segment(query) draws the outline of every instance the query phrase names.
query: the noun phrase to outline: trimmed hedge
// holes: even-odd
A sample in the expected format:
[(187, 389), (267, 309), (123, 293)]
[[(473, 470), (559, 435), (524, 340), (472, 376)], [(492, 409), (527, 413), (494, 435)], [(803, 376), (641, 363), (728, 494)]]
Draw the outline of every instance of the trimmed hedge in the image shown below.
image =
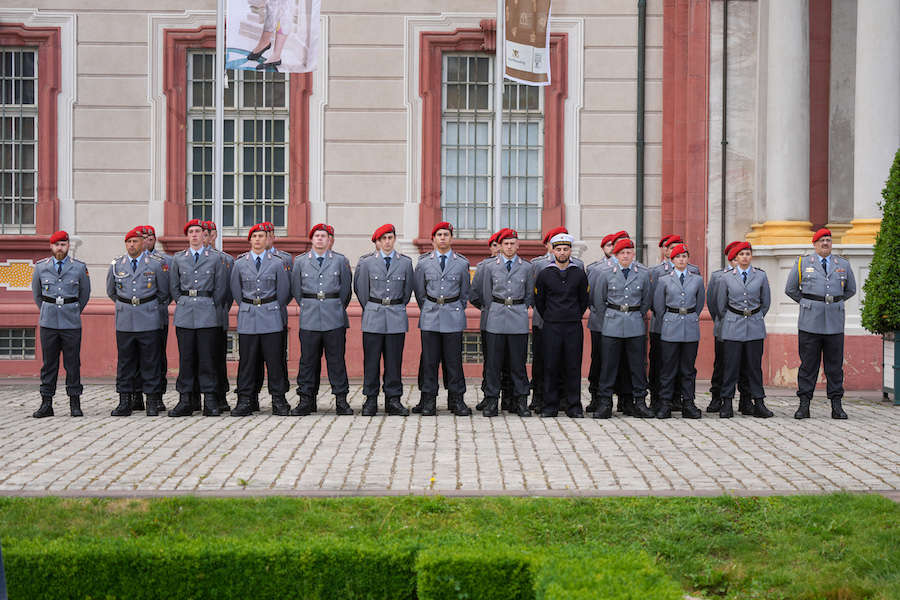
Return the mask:
[(419, 554), (416, 564), (418, 600), (534, 600), (534, 561), (523, 553), (505, 549), (449, 549), (442, 548), (425, 550)]

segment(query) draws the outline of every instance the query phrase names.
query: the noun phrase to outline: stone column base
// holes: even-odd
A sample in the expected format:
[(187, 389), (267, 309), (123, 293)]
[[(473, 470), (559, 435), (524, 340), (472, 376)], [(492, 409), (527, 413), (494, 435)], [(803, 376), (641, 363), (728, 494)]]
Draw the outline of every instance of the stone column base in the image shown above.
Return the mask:
[(880, 231), (881, 219), (855, 219), (851, 221), (851, 228), (841, 239), (841, 244), (861, 244), (874, 245), (878, 232)]
[(852, 227), (852, 223), (829, 223), (824, 226), (831, 231), (834, 245), (842, 243), (843, 237)]
[(808, 221), (768, 221), (760, 224), (753, 224), (751, 232), (747, 234), (746, 239), (755, 245), (809, 244), (812, 236), (812, 223)]

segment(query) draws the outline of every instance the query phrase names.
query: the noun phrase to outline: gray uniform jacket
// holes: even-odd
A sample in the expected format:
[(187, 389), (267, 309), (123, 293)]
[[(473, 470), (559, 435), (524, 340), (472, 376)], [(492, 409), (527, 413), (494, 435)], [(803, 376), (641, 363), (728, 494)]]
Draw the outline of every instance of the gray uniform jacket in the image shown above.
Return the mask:
[(170, 287), (170, 294), (176, 305), (173, 322), (175, 327), (195, 329), (217, 327), (221, 325), (221, 309), (224, 304), (229, 284), (223, 256), (217, 251), (204, 248), (200, 250), (196, 264), (190, 249), (179, 252), (173, 257), (169, 273)]
[(312, 331), (328, 331), (346, 327), (348, 322), (346, 310), (352, 296), (352, 277), (349, 261), (344, 255), (328, 250), (324, 254), (321, 268), (313, 250), (298, 255), (295, 259), (291, 273), (291, 293), (300, 307), (299, 324), (300, 329)]
[[(635, 262), (630, 265), (630, 272), (627, 282), (618, 263), (612, 268), (601, 272), (597, 278), (597, 286), (592, 292), (591, 297), (596, 310), (605, 312), (602, 325), (604, 336), (622, 338), (644, 336), (646, 332), (644, 318), (652, 303), (649, 270)], [(623, 311), (619, 308), (608, 308), (607, 302), (618, 306), (639, 307), (639, 310)]]
[(719, 314), (717, 304), (717, 293), (719, 280), (723, 275), (733, 270), (733, 267), (729, 266), (724, 269), (717, 270), (711, 273), (707, 286), (706, 297), (706, 304), (711, 316), (713, 320), (713, 334), (716, 339), (721, 339), (721, 331), (723, 320), (723, 315)]
[[(538, 275), (542, 269), (554, 263), (555, 257), (551, 252), (531, 260), (531, 264), (533, 268), (533, 276), (535, 282)], [(536, 307), (532, 312), (532, 326), (540, 328), (543, 327), (543, 319)], [(571, 256), (570, 263), (583, 269), (585, 268), (582, 260)]]
[(490, 261), (494, 260), (491, 256), (484, 259), (476, 265), (475, 271), (471, 283), (469, 300), (474, 306), (480, 310), (480, 330), (485, 330), (488, 311), (490, 307), (490, 303), (485, 303), (481, 297), (483, 290), (484, 276), (485, 268)]
[[(599, 278), (603, 272), (613, 268), (608, 259), (601, 259), (590, 264), (586, 269), (586, 273), (588, 278), (589, 290), (592, 296), (594, 290), (599, 285)], [(605, 309), (596, 309), (592, 301), (590, 308), (590, 312), (587, 324), (589, 331), (602, 332), (603, 322), (605, 314)]]
[[(700, 338), (700, 328), (699, 319), (705, 299), (703, 278), (699, 275), (686, 270), (683, 287), (677, 272), (673, 270), (668, 275), (664, 276), (657, 281), (654, 288), (653, 307), (654, 313), (661, 316), (661, 340), (668, 342), (697, 342)], [(667, 308), (680, 309), (685, 314), (668, 312)]]
[[(150, 252), (150, 254), (161, 260), (164, 266), (164, 270), (170, 270), (171, 266), (172, 256), (155, 249)], [(163, 304), (161, 303), (159, 308), (161, 315), (161, 329), (168, 325), (167, 324), (169, 316), (168, 311), (168, 304)]]
[[(534, 297), (534, 271), (532, 265), (518, 256), (514, 257), (510, 271), (506, 271), (505, 258), (499, 254), (486, 264), (481, 289), (481, 298), (488, 310), (485, 327), (486, 331), (495, 334), (529, 334), (528, 307), (533, 305)], [(495, 298), (501, 301), (496, 303)]]
[[(420, 257), (414, 272), (414, 289), (417, 302), (421, 310), (419, 328), (424, 331), (447, 333), (464, 331), (466, 325), (465, 311), (470, 294), (469, 260), (464, 256), (452, 251), (447, 259), (445, 269), (441, 271), (439, 254), (436, 250)], [(458, 297), (455, 301), (447, 303), (443, 300)]]
[[(800, 304), (798, 329), (808, 333), (829, 335), (843, 333), (845, 322), (845, 301), (856, 294), (856, 283), (849, 261), (842, 257), (832, 254), (829, 267), (830, 271), (826, 274), (821, 265), (821, 259), (816, 253), (799, 258), (789, 272), (785, 289), (786, 295)], [(835, 300), (839, 296), (843, 300)]]
[(234, 301), (231, 291), (230, 280), (235, 260), (231, 255), (223, 251), (217, 251), (222, 257), (226, 273), (225, 277), (226, 285), (226, 290), (223, 304), (219, 308), (218, 314), (219, 316), (219, 323), (223, 330), (227, 331), (229, 326), (229, 313)]
[[(263, 253), (260, 270), (256, 269), (255, 258), (249, 251), (241, 255), (235, 260), (230, 279), (231, 295), (238, 304), (238, 334), (264, 334), (282, 331), (286, 324), (281, 310), (290, 300), (290, 279), (286, 266), (281, 259), (266, 252)], [(253, 301), (271, 299), (275, 299), (265, 303), (257, 303)], [(251, 300), (245, 303), (244, 298)]]
[[(80, 316), (89, 300), (91, 288), (87, 265), (69, 256), (63, 267), (61, 273), (57, 274), (54, 257), (50, 257), (36, 262), (32, 278), (32, 291), (34, 301), (40, 310), (39, 326), (44, 328), (61, 329), (80, 329), (82, 325)], [(65, 300), (73, 298), (78, 300), (66, 303)], [(44, 301), (43, 297), (53, 300)]]
[(385, 262), (379, 251), (360, 257), (353, 279), (354, 289), (358, 299), (364, 310), (361, 325), (362, 331), (366, 333), (392, 334), (408, 332), (408, 319), (406, 307), (412, 295), (414, 282), (414, 272), (411, 258), (395, 251), (391, 262), (390, 271), (386, 270)]
[[(656, 265), (650, 269), (651, 289), (651, 294), (655, 294), (655, 287), (657, 282), (664, 277), (674, 271), (674, 264), (667, 260), (661, 263)], [(663, 320), (663, 315), (658, 313), (653, 306), (653, 314), (650, 321), (650, 333), (660, 333)], [(700, 273), (699, 268), (695, 265), (689, 263), (686, 268), (686, 271), (696, 274)]]
[(167, 306), (170, 300), (170, 288), (168, 270), (161, 259), (151, 254), (143, 254), (138, 258), (137, 269), (133, 271), (130, 257), (126, 254), (111, 262), (107, 277), (107, 294), (115, 303), (115, 314), (116, 330), (126, 332), (140, 332), (162, 329), (163, 323), (160, 305)]
[[(739, 269), (723, 274), (717, 282), (717, 313), (721, 315), (722, 320), (721, 339), (732, 341), (748, 341), (766, 338), (766, 331), (764, 318), (770, 307), (771, 300), (769, 283), (766, 272), (751, 266), (745, 286)], [(737, 314), (728, 309), (729, 306), (743, 314)], [(749, 314), (756, 309), (760, 309), (754, 314)]]

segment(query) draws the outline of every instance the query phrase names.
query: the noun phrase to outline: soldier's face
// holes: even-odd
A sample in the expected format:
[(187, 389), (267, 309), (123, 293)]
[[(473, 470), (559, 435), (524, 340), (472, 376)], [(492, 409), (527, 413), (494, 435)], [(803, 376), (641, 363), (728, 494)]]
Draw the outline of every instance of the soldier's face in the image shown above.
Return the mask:
[(602, 246), (602, 249), (607, 258), (611, 256), (612, 250), (614, 246), (614, 243), (610, 242)]
[(206, 245), (211, 245), (210, 238), (210, 234), (209, 230), (201, 229), (201, 239), (203, 244)]
[(311, 242), (313, 247), (317, 252), (321, 253), (328, 249), (329, 241), (329, 237), (326, 231), (318, 230), (313, 234)]
[(139, 237), (132, 237), (125, 241), (126, 250), (128, 254), (131, 258), (135, 258), (141, 254), (143, 250), (143, 236)]
[(630, 266), (634, 259), (635, 255), (635, 250), (632, 248), (625, 248), (616, 254), (616, 257), (619, 263), (622, 268), (626, 268)]
[(519, 240), (515, 238), (506, 238), (501, 243), (501, 250), (503, 254), (506, 258), (512, 258), (516, 255), (519, 245)]
[(387, 233), (379, 238), (381, 249), (385, 254), (389, 254), (393, 251), (396, 239), (395, 234), (393, 233)]
[(825, 257), (831, 254), (833, 242), (831, 236), (824, 236), (816, 241), (814, 245), (816, 253), (820, 256)]
[(564, 264), (569, 262), (571, 254), (571, 246), (564, 244), (560, 244), (552, 249), (553, 254), (557, 263)]
[(267, 245), (267, 233), (262, 231), (256, 231), (251, 234), (250, 243), (251, 248), (254, 252), (258, 254), (265, 250)]
[(672, 258), (672, 260), (676, 268), (680, 270), (684, 270), (688, 264), (689, 256), (687, 252), (683, 252)]
[(739, 252), (736, 257), (736, 262), (740, 268), (745, 269), (750, 265), (752, 258), (752, 250), (744, 249)]
[(495, 257), (498, 254), (500, 247), (499, 243), (493, 241), (490, 245), (490, 253), (491, 257)]
[(188, 229), (187, 235), (190, 246), (195, 249), (199, 249), (203, 245), (205, 237), (204, 232), (199, 226), (193, 226)]
[(274, 232), (266, 232), (265, 243), (266, 249), (270, 249), (274, 246), (275, 240), (275, 236)]
[(434, 238), (434, 243), (439, 252), (446, 253), (450, 249), (451, 245), (452, 235), (449, 230), (441, 229), (436, 232)]
[(211, 246), (214, 244), (217, 238), (217, 231), (213, 230), (204, 230), (205, 236), (207, 241), (206, 243)]
[(148, 251), (152, 251), (155, 243), (155, 237), (151, 243), (149, 234), (145, 234), (143, 237), (143, 250)]
[(664, 246), (663, 249), (664, 253), (664, 257), (671, 260), (671, 246)]
[(328, 237), (327, 248), (330, 250), (333, 246), (334, 242), (334, 238), (333, 236), (329, 234)]
[(51, 244), (51, 253), (56, 260), (63, 260), (67, 254), (69, 249), (69, 241), (59, 241)]

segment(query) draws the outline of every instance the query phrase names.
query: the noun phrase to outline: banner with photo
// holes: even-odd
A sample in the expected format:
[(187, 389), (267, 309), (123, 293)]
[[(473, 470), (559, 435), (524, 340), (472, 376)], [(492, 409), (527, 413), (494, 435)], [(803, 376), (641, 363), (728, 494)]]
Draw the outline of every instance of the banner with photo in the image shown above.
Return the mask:
[(317, 68), (320, 33), (320, 20), (321, 0), (227, 0), (226, 17), (226, 69), (252, 70), (272, 72), (311, 72)]
[(551, 0), (506, 0), (505, 15), (505, 73), (507, 78), (525, 84), (540, 86), (550, 85), (549, 43), (550, 39), (549, 24), (551, 8)]

